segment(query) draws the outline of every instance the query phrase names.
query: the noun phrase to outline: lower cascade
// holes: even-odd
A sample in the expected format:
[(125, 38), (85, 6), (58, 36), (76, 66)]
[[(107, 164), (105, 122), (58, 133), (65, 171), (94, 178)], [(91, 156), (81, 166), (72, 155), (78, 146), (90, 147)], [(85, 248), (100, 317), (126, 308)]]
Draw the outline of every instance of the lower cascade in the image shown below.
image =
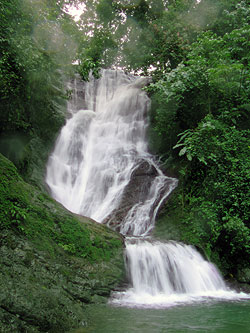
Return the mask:
[(72, 212), (90, 217), (99, 222), (104, 223), (126, 236), (126, 250), (125, 257), (129, 283), (128, 290), (121, 292), (114, 292), (110, 301), (112, 304), (131, 306), (166, 306), (203, 299), (204, 297), (233, 298), (240, 296), (227, 288), (219, 272), (213, 264), (205, 260), (193, 247), (175, 242), (161, 242), (151, 239), (149, 235), (154, 226), (156, 215), (163, 202), (177, 185), (177, 180), (164, 175), (154, 158), (149, 152), (146, 138), (150, 100), (141, 88), (149, 82), (149, 78), (140, 78), (113, 70), (103, 70), (100, 79), (90, 78), (89, 82), (83, 83), (78, 77), (71, 82), (72, 98), (68, 104), (68, 118), (57, 140), (47, 165), (46, 181), (53, 197)]
[(225, 285), (214, 265), (204, 260), (199, 253), (190, 246), (179, 244), (175, 242), (170, 242), (165, 244), (161, 242), (152, 242), (145, 240), (136, 240), (134, 243), (129, 242), (127, 246), (128, 270), (133, 282), (133, 287), (136, 293), (147, 293), (153, 295), (163, 294), (170, 295), (174, 293), (195, 293), (205, 291), (215, 291), (219, 289), (225, 289)]
[(110, 302), (117, 305), (154, 307), (161, 307), (172, 306), (181, 303), (186, 303), (203, 300), (208, 297), (227, 299), (235, 298), (236, 294), (227, 288), (218, 270), (212, 263), (205, 260), (193, 247), (172, 241), (164, 243), (150, 239), (128, 238), (126, 241), (126, 258), (127, 272), (131, 287), (124, 292), (115, 292)]

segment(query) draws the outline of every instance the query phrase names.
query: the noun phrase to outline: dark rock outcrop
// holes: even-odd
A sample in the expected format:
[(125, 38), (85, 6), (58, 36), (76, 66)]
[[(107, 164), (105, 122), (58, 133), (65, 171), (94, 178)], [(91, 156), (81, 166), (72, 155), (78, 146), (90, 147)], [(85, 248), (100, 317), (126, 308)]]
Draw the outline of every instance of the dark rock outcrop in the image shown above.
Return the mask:
[(121, 199), (119, 206), (116, 210), (114, 210), (110, 216), (108, 216), (104, 222), (108, 224), (108, 226), (115, 230), (120, 231), (120, 226), (125, 217), (131, 208), (137, 203), (144, 202), (148, 194), (149, 189), (154, 178), (157, 174), (156, 168), (151, 164), (150, 164), (145, 160), (140, 160), (137, 166), (134, 170), (131, 175), (130, 181), (126, 187)]
[[(133, 171), (131, 175), (130, 180), (123, 194), (118, 208), (112, 212), (112, 214), (103, 222), (116, 231), (120, 231), (121, 224), (122, 224), (127, 214), (134, 205), (142, 203), (146, 201), (150, 196), (150, 192), (151, 186), (155, 179), (159, 174), (157, 170), (154, 165), (146, 160), (142, 160), (138, 162), (137, 167)], [(166, 190), (169, 185), (167, 179), (164, 185), (160, 190), (154, 203), (151, 208), (150, 213), (149, 211), (150, 219), (153, 215), (154, 209), (159, 203)], [(172, 181), (170, 179), (170, 184)]]

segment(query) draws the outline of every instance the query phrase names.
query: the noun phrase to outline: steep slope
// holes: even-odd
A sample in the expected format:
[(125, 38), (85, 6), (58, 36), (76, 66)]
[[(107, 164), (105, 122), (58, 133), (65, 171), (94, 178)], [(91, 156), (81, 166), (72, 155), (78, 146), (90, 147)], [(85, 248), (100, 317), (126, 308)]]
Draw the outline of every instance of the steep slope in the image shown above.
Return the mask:
[(0, 192), (0, 286), (1, 290), (0, 303), (0, 332), (19, 332), (23, 331), (34, 332), (65, 332), (71, 328), (81, 326), (87, 320), (84, 309), (84, 304), (104, 301), (114, 287), (120, 282), (123, 275), (123, 240), (120, 235), (110, 230), (106, 226), (99, 224), (92, 220), (72, 214), (48, 196), (23, 181), (13, 164), (0, 154), (0, 173), (1, 177)]

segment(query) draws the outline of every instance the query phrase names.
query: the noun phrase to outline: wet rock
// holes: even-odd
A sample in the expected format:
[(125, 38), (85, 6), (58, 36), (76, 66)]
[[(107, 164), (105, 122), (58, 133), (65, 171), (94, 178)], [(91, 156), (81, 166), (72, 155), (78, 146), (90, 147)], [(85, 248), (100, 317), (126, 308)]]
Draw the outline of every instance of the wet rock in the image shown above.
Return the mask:
[[(112, 263), (89, 265), (86, 261), (68, 255), (62, 252), (52, 259), (49, 253), (39, 251), (33, 246), (32, 260), (27, 265), (27, 257), (31, 255), (26, 248), (33, 244), (9, 231), (5, 244), (0, 247), (0, 287), (1, 291), (0, 298), (0, 320), (1, 324), (0, 329), (1, 333), (53, 331), (56, 332), (65, 332), (73, 327), (78, 327), (83, 320), (86, 320), (84, 305), (90, 303), (104, 301), (114, 287), (118, 284), (121, 277), (121, 267), (116, 267), (117, 261)], [(13, 249), (6, 244), (11, 238), (15, 238), (17, 248)], [(23, 254), (18, 257), (17, 254)]]
[(156, 168), (145, 160), (141, 160), (138, 164), (137, 168), (133, 171), (129, 182), (124, 192), (120, 203), (118, 208), (112, 212), (112, 214), (103, 222), (108, 224), (108, 226), (115, 230), (120, 231), (120, 225), (130, 209), (137, 203), (144, 201), (147, 195), (152, 181), (157, 174)]
[[(150, 196), (150, 189), (155, 177), (159, 174), (157, 170), (154, 165), (146, 160), (140, 160), (132, 173), (130, 180), (124, 192), (120, 203), (118, 208), (112, 212), (112, 214), (104, 221), (108, 226), (117, 231), (119, 231), (122, 223), (127, 214), (130, 210), (135, 204), (139, 204), (145, 202)], [(161, 190), (156, 200), (149, 213), (152, 216), (155, 208), (159, 203), (168, 185), (168, 180), (165, 185)]]
[(248, 293), (249, 295), (250, 291), (250, 284), (244, 283), (242, 283), (233, 278), (228, 278), (230, 279), (226, 279), (226, 281), (225, 281), (227, 285), (230, 289), (235, 290), (235, 291), (240, 293), (241, 292)]

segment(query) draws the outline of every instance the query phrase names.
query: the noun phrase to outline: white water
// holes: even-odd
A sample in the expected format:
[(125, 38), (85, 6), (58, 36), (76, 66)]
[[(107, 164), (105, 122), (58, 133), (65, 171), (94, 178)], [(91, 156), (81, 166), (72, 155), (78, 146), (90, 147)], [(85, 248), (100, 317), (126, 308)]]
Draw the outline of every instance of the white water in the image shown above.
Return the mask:
[(212, 263), (205, 261), (197, 251), (190, 246), (179, 244), (175, 242), (164, 243), (160, 242), (151, 242), (147, 240), (137, 240), (133, 243), (128, 243), (127, 248), (128, 270), (133, 282), (134, 292), (138, 294), (143, 293), (147, 293), (153, 295), (163, 294), (168, 295), (175, 293), (196, 293), (202, 291), (215, 291), (219, 289), (225, 289), (225, 285), (220, 275)]
[[(161, 204), (177, 185), (177, 180), (165, 176), (155, 162), (153, 156), (149, 154), (146, 139), (146, 132), (148, 124), (147, 112), (151, 103), (141, 88), (148, 80), (125, 75), (124, 72), (105, 70), (100, 80), (91, 79), (89, 83), (82, 85), (74, 81), (73, 86), (73, 97), (68, 107), (70, 117), (63, 128), (48, 162), (46, 181), (53, 197), (68, 209), (75, 213), (91, 217), (99, 222), (103, 222), (113, 212), (118, 209), (123, 197), (126, 187), (129, 183), (132, 175), (142, 161), (146, 161), (155, 170), (156, 174), (148, 188), (141, 189), (145, 197), (143, 201), (137, 200), (132, 207), (128, 210), (120, 224), (120, 232), (125, 235), (144, 236), (148, 235), (153, 228), (156, 215)], [(126, 252), (127, 268), (131, 286), (126, 292), (114, 294), (112, 302), (116, 304), (128, 305), (159, 306), (197, 300), (205, 296), (228, 298), (235, 297), (234, 293), (228, 291), (217, 269), (210, 263), (204, 260), (196, 250), (190, 246), (173, 242), (169, 243), (156, 242), (148, 239), (127, 239)]]
[[(146, 160), (154, 164), (152, 157), (148, 152), (145, 138), (147, 125), (147, 112), (149, 105), (149, 100), (145, 93), (139, 88), (145, 79), (139, 79), (139, 81), (120, 72), (110, 71), (105, 71), (103, 77), (99, 81), (93, 80), (85, 86), (85, 94), (87, 110), (76, 110), (70, 104), (70, 109), (73, 114), (64, 127), (57, 141), (55, 149), (48, 162), (46, 181), (51, 190), (52, 196), (70, 210), (75, 213), (91, 217), (100, 223), (118, 206), (125, 188), (129, 181), (133, 171), (137, 166), (139, 160)], [(159, 169), (159, 175), (155, 182), (157, 187), (163, 186), (166, 178)]]
[(128, 238), (126, 248), (126, 263), (130, 286), (126, 291), (113, 293), (110, 303), (120, 306), (154, 308), (163, 308), (180, 304), (188, 304), (196, 302), (204, 302), (210, 299), (229, 300), (249, 299), (249, 295), (242, 293), (237, 293), (229, 289), (226, 285), (221, 275), (217, 269), (212, 263), (207, 261), (191, 246), (174, 242), (168, 242), (164, 243), (150, 239)]

